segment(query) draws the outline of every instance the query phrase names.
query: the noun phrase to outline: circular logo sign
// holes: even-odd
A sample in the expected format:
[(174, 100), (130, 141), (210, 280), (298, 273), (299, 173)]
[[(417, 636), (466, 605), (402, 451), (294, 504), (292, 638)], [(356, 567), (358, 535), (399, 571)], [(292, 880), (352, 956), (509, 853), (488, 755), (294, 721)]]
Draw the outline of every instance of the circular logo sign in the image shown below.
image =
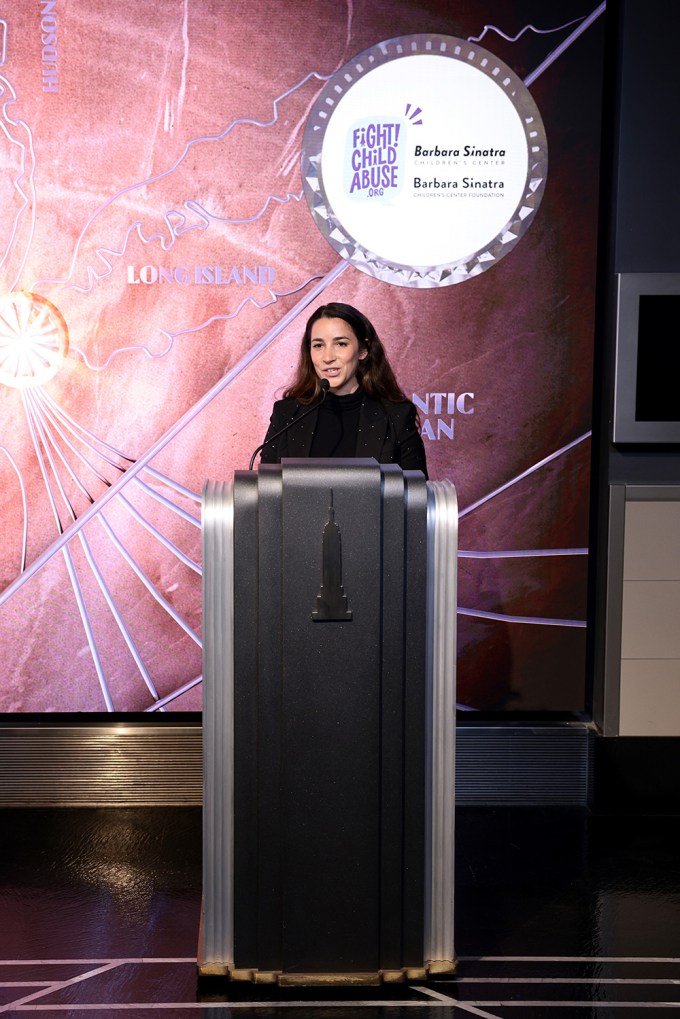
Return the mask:
[(488, 269), (513, 248), (534, 218), (542, 196), (547, 170), (547, 145), (541, 115), (523, 82), (503, 62), (477, 45), (453, 37), (421, 34), (388, 40), (361, 53), (332, 76), (317, 99), (306, 124), (302, 154), (302, 174), (307, 201), (317, 226), (338, 253), (364, 272), (399, 286), (429, 288), (457, 284)]

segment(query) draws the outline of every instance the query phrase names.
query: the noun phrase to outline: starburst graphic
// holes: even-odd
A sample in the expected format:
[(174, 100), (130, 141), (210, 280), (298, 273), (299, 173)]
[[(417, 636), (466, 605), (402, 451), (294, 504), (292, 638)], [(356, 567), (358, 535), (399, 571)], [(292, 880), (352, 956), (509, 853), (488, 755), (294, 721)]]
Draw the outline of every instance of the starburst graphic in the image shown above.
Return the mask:
[(66, 323), (57, 308), (47, 299), (29, 292), (9, 293), (0, 300), (0, 383), (15, 388), (28, 388), (42, 385), (54, 377), (64, 362), (68, 351), (68, 331)]
[(418, 106), (412, 107), (409, 102), (406, 107), (404, 116), (417, 126), (423, 125), (423, 121), (420, 116), (422, 109)]

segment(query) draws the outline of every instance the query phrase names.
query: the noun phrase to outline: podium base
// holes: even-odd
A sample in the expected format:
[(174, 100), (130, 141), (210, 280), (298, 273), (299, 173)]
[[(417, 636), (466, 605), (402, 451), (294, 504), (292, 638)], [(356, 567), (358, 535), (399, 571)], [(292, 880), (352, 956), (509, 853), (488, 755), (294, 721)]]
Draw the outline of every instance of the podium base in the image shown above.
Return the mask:
[(198, 964), (198, 979), (221, 979), (225, 981), (285, 987), (352, 987), (357, 986), (376, 987), (386, 984), (404, 984), (426, 980), (431, 977), (456, 973), (457, 962), (453, 960), (435, 960), (424, 966), (372, 972), (344, 973), (340, 972), (326, 973), (287, 973), (249, 969), (237, 969), (219, 964)]

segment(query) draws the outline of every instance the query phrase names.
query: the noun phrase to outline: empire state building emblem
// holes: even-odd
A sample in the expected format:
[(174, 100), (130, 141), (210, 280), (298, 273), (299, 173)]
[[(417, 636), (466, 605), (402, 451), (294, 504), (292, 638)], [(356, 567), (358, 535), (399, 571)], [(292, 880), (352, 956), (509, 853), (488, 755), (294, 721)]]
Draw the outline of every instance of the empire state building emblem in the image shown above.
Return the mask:
[(342, 552), (340, 527), (336, 524), (333, 501), (333, 491), (330, 489), (330, 500), (328, 520), (324, 528), (322, 542), (322, 575), (321, 586), (316, 598), (316, 606), (312, 612), (312, 621), (352, 621), (352, 611), (348, 608), (347, 601), (342, 582)]

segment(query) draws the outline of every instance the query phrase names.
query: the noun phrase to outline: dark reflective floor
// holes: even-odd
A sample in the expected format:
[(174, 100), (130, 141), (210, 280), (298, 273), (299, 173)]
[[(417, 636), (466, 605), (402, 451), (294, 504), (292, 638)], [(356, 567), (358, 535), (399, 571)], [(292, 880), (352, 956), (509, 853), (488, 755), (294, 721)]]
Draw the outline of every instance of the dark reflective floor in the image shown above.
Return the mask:
[(127, 1017), (251, 1015), (297, 1019), (325, 1016), (417, 1016), (576, 1019), (668, 1015), (668, 1009), (680, 1008), (680, 817), (594, 817), (579, 809), (463, 808), (458, 811), (456, 935), (459, 970), (457, 977), (408, 988), (290, 991), (238, 985), (196, 988), (196, 962), (201, 883), (201, 818), (199, 809), (7, 810), (0, 812), (0, 1013), (99, 1019), (119, 1012)]

